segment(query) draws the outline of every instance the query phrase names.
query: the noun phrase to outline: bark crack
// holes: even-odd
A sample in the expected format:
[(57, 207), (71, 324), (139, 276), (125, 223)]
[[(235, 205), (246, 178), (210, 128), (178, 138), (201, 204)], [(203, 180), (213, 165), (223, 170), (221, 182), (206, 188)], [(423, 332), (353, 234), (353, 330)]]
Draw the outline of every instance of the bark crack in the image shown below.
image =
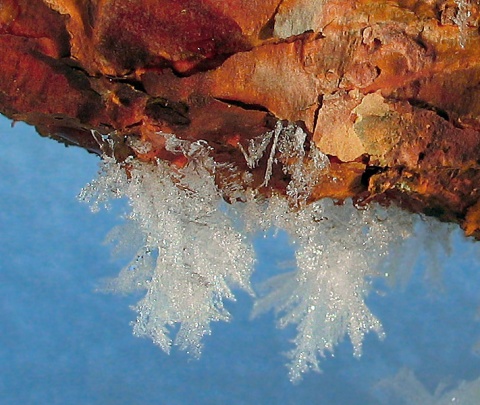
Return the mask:
[(255, 111), (271, 113), (268, 108), (262, 105), (243, 102), (238, 100), (228, 99), (224, 98), (220, 98), (214, 97), (214, 100), (227, 104), (238, 107), (244, 110), (249, 111)]

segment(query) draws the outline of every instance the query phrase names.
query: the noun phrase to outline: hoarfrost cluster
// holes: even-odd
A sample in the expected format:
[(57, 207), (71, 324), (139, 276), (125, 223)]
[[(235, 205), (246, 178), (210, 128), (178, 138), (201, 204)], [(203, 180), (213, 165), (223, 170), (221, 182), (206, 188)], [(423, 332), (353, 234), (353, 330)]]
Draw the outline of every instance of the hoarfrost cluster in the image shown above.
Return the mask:
[(461, 47), (464, 48), (466, 44), (469, 29), (470, 25), (476, 25), (476, 22), (471, 21), (472, 13), (472, 9), (476, 4), (478, 7), (478, 0), (454, 0), (457, 7), (457, 11), (455, 16), (452, 21), (458, 26), (459, 30), (459, 39)]
[[(138, 315), (133, 327), (136, 335), (149, 337), (167, 353), (173, 344), (198, 356), (202, 346), (202, 337), (210, 333), (210, 323), (216, 321), (228, 321), (230, 316), (224, 305), (224, 300), (235, 300), (233, 289), (243, 289), (255, 298), (254, 316), (273, 309), (277, 313), (279, 327), (295, 326), (297, 330), (294, 346), (288, 354), (291, 380), (298, 381), (308, 369), (320, 370), (319, 359), (329, 353), (347, 334), (352, 342), (355, 356), (360, 356), (365, 334), (373, 330), (381, 339), (384, 334), (380, 320), (366, 306), (365, 299), (371, 291), (372, 277), (395, 278), (396, 269), (407, 262), (401, 253), (407, 239), (414, 234), (428, 240), (429, 223), (395, 208), (372, 207), (357, 210), (350, 200), (339, 206), (329, 199), (306, 205), (306, 201), (319, 171), (328, 169), (328, 158), (311, 145), (307, 157), (304, 146), (306, 135), (299, 127), (279, 123), (275, 130), (261, 138), (252, 140), (244, 154), (249, 166), (254, 168), (272, 143), (263, 184), (268, 182), (279, 155), (291, 180), (287, 189), (288, 199), (274, 195), (266, 201), (253, 190), (232, 184), (232, 189), (243, 190), (243, 202), (227, 207), (215, 182), (216, 164), (205, 141), (187, 142), (166, 134), (168, 150), (186, 156), (188, 163), (182, 169), (158, 160), (156, 165), (131, 159), (123, 164), (105, 156), (99, 177), (82, 190), (80, 198), (97, 210), (112, 198), (127, 197), (131, 208), (126, 227), (114, 230), (109, 238), (117, 244), (117, 250), (135, 248), (134, 259), (123, 269), (118, 277), (107, 282), (107, 290), (125, 293), (140, 290), (146, 291), (145, 296), (134, 308)], [(250, 282), (255, 260), (251, 241), (253, 236), (272, 228), (287, 230), (296, 248), (296, 270), (274, 277), (260, 286), (251, 287)], [(304, 161), (310, 161), (314, 170), (305, 169)], [(417, 238), (413, 246), (421, 246), (422, 241)], [(171, 336), (178, 325), (177, 336)]]
[(361, 356), (362, 342), (365, 334), (372, 331), (383, 337), (383, 330), (380, 322), (370, 311), (364, 301), (370, 291), (370, 278), (385, 275), (382, 266), (390, 249), (400, 249), (404, 238), (413, 232), (413, 217), (393, 208), (385, 211), (379, 207), (358, 210), (349, 202), (342, 206), (337, 206), (330, 200), (319, 201), (293, 212), (283, 198), (272, 198), (259, 214), (258, 207), (246, 207), (245, 222), (250, 228), (258, 224), (265, 230), (272, 227), (286, 230), (297, 247), (296, 254), (297, 267), (295, 271), (272, 278), (261, 287), (268, 293), (256, 301), (254, 315), (273, 309), (279, 316), (278, 325), (283, 328), (291, 324), (296, 325), (298, 334), (294, 341), (295, 347), (289, 353), (290, 362), (289, 366), (291, 379), (295, 381), (310, 368), (319, 371), (318, 355), (324, 357), (327, 352), (333, 352), (334, 348), (347, 334), (352, 342), (355, 356)]
[[(202, 337), (210, 332), (210, 322), (230, 319), (223, 303), (225, 299), (234, 300), (231, 287), (238, 287), (252, 293), (249, 281), (253, 266), (253, 254), (251, 246), (245, 242), (245, 237), (235, 230), (231, 221), (218, 207), (220, 197), (212, 176), (213, 162), (207, 155), (208, 149), (200, 142), (189, 145), (179, 143), (177, 147), (185, 147), (184, 153), (192, 160), (185, 168), (173, 173), (162, 161), (155, 165), (133, 161), (125, 163), (131, 168), (128, 177), (124, 168), (112, 159), (106, 158), (101, 176), (82, 191), (80, 198), (93, 203), (94, 209), (110, 197), (117, 198), (125, 195), (130, 203), (129, 230), (118, 229), (111, 237), (125, 247), (133, 243), (138, 245), (134, 260), (123, 269), (118, 278), (110, 281), (108, 285), (110, 290), (127, 293), (138, 289), (146, 290), (146, 296), (134, 307), (138, 314), (133, 330), (136, 335), (149, 337), (167, 353), (173, 342), (181, 348), (199, 355)], [(175, 339), (170, 338), (170, 329), (177, 324), (181, 326)]]
[(418, 380), (413, 371), (407, 368), (403, 368), (393, 377), (382, 380), (376, 388), (380, 393), (390, 401), (397, 403), (401, 397), (401, 405), (408, 405), (412, 404), (419, 405), (445, 405), (453, 403), (458, 404), (477, 404), (480, 397), (480, 378), (470, 381), (462, 381), (454, 388), (450, 388), (445, 384), (439, 384), (433, 393), (432, 393)]
[(270, 153), (268, 157), (267, 166), (264, 178), (263, 186), (268, 186), (272, 173), (274, 164), (278, 162), (275, 156), (277, 153), (284, 158), (290, 159), (291, 161), (283, 165), (284, 173), (290, 176), (290, 181), (286, 191), (291, 203), (297, 206), (304, 205), (311, 192), (311, 187), (319, 182), (319, 177), (328, 166), (329, 162), (327, 156), (320, 151), (311, 142), (308, 155), (305, 152), (306, 133), (302, 128), (292, 124), (285, 125), (279, 120), (274, 131), (269, 132), (254, 139), (250, 140), (247, 151), (241, 148), (249, 168), (255, 168), (263, 157), (269, 145), (272, 143)]

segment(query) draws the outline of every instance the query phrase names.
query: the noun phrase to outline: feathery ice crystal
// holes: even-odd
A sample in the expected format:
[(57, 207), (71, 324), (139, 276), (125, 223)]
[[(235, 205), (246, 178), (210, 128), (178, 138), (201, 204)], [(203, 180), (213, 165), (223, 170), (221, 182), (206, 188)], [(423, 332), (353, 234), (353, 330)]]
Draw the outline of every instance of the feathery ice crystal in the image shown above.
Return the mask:
[[(399, 260), (398, 256), (389, 256), (389, 252), (401, 252), (404, 241), (414, 233), (426, 234), (418, 217), (394, 208), (371, 207), (361, 210), (354, 208), (350, 200), (339, 206), (328, 199), (306, 205), (312, 185), (319, 181), (318, 173), (328, 169), (328, 158), (312, 145), (307, 159), (314, 167), (304, 168), (306, 134), (300, 127), (279, 123), (275, 129), (260, 139), (254, 139), (243, 152), (250, 168), (254, 168), (263, 157), (267, 159), (264, 185), (268, 184), (279, 155), (283, 160), (285, 173), (292, 179), (287, 188), (287, 199), (273, 195), (268, 201), (261, 200), (254, 190), (232, 184), (231, 188), (243, 194), (243, 201), (225, 209), (220, 191), (214, 181), (217, 164), (210, 155), (210, 148), (205, 141), (190, 142), (179, 140), (172, 135), (166, 135), (168, 150), (186, 156), (189, 164), (182, 168), (175, 168), (159, 160), (155, 166), (132, 159), (121, 164), (105, 156), (100, 176), (81, 191), (80, 199), (90, 203), (94, 211), (111, 198), (128, 197), (131, 209), (128, 219), (128, 228), (117, 229), (110, 236), (119, 248), (136, 246), (135, 258), (121, 272), (119, 276), (108, 283), (108, 289), (118, 292), (145, 290), (147, 295), (134, 307), (138, 314), (133, 330), (136, 335), (149, 337), (167, 353), (173, 344), (198, 356), (201, 349), (203, 336), (210, 333), (210, 322), (230, 319), (223, 300), (234, 300), (233, 288), (240, 288), (254, 295), (250, 282), (254, 261), (250, 237), (258, 231), (265, 232), (271, 227), (286, 230), (297, 247), (296, 254), (297, 270), (274, 277), (258, 289), (266, 292), (255, 299), (254, 315), (273, 309), (279, 315), (278, 326), (296, 325), (297, 333), (289, 358), (290, 377), (295, 382), (309, 369), (320, 371), (319, 360), (348, 334), (353, 345), (355, 355), (360, 357), (364, 334), (373, 331), (383, 337), (382, 325), (365, 304), (372, 277), (391, 277)], [(170, 336), (175, 325), (180, 325), (175, 338)], [(270, 156), (264, 156), (271, 142)]]
[(411, 216), (399, 210), (389, 209), (388, 215), (379, 208), (357, 209), (349, 202), (342, 206), (337, 206), (330, 200), (321, 200), (293, 213), (283, 198), (272, 198), (264, 211), (258, 214), (258, 209), (246, 207), (245, 220), (246, 224), (259, 223), (266, 230), (271, 227), (285, 229), (298, 247), (296, 253), (297, 269), (290, 273), (280, 275), (266, 282), (263, 287), (268, 293), (257, 301), (254, 308), (254, 315), (272, 309), (280, 315), (279, 326), (284, 327), (290, 324), (296, 324), (298, 333), (294, 341), (296, 347), (288, 354), (291, 360), (289, 365), (291, 380), (298, 380), (310, 367), (319, 372), (318, 355), (324, 356), (326, 351), (333, 352), (334, 347), (347, 333), (353, 345), (355, 356), (360, 356), (363, 338), (366, 333), (373, 331), (383, 338), (381, 322), (370, 311), (364, 301), (370, 290), (370, 279), (375, 276), (382, 276), (380, 265), (387, 256), (388, 250), (398, 246), (413, 227)]
[(155, 165), (130, 160), (130, 179), (126, 174), (123, 166), (106, 157), (102, 175), (82, 191), (81, 198), (93, 202), (94, 209), (108, 198), (126, 196), (131, 204), (131, 213), (128, 218), (131, 228), (130, 232), (117, 231), (112, 237), (124, 246), (133, 243), (139, 245), (134, 260), (122, 270), (118, 278), (108, 283), (112, 291), (127, 292), (139, 289), (146, 289), (146, 296), (134, 307), (138, 314), (134, 327), (134, 333), (139, 336), (148, 336), (165, 351), (169, 352), (172, 342), (168, 328), (178, 323), (180, 328), (174, 342), (183, 349), (200, 354), (202, 336), (210, 333), (210, 321), (228, 320), (229, 314), (222, 304), (225, 299), (234, 300), (231, 287), (238, 287), (252, 293), (249, 281), (253, 266), (253, 255), (251, 246), (245, 243), (245, 237), (235, 230), (231, 221), (218, 207), (220, 196), (213, 179), (213, 161), (207, 156), (208, 150), (202, 143), (186, 144), (177, 141), (177, 145), (191, 160), (186, 167), (173, 173), (162, 161)]
[(464, 404), (476, 404), (480, 395), (480, 378), (470, 381), (462, 381), (454, 388), (450, 388), (445, 384), (439, 384), (436, 388), (433, 395), (417, 378), (412, 370), (404, 368), (398, 372), (396, 376), (380, 381), (376, 387), (378, 392), (381, 393), (383, 398), (387, 397), (389, 403), (401, 398), (401, 402), (396, 401), (395, 403), (420, 405), (445, 405), (453, 403)]

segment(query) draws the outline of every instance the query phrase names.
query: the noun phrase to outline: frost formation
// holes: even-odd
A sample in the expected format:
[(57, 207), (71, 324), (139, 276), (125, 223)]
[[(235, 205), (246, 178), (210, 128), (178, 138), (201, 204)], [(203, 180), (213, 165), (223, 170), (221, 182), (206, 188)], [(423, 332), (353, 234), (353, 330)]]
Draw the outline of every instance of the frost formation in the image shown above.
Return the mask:
[[(273, 170), (273, 165), (278, 163), (276, 156), (278, 154), (284, 159), (289, 159), (283, 166), (283, 172), (291, 177), (286, 191), (291, 203), (296, 206), (304, 205), (312, 190), (312, 186), (318, 183), (320, 176), (329, 165), (328, 157), (320, 151), (311, 142), (308, 155), (305, 151), (306, 134), (301, 127), (291, 124), (285, 125), (280, 121), (278, 121), (274, 130), (256, 138), (250, 140), (247, 151), (241, 148), (249, 168), (255, 168), (263, 157), (270, 143), (272, 143), (270, 153), (268, 157), (266, 170), (262, 186), (268, 186)], [(309, 166), (307, 162), (311, 162)]]
[[(150, 338), (165, 351), (169, 353), (172, 343), (196, 355), (200, 354), (202, 337), (210, 332), (210, 321), (229, 320), (229, 314), (223, 304), (224, 300), (235, 300), (231, 288), (237, 287), (252, 293), (249, 281), (253, 266), (253, 251), (241, 234), (234, 229), (232, 222), (218, 207), (220, 195), (215, 185), (213, 161), (207, 156), (208, 148), (200, 142), (187, 145), (177, 142), (174, 146), (181, 149), (191, 160), (189, 164), (176, 172), (160, 161), (155, 165), (132, 161), (126, 163), (129, 167), (129, 177), (125, 171), (125, 167), (106, 157), (101, 176), (83, 190), (80, 198), (91, 202), (94, 210), (108, 198), (128, 197), (132, 212), (128, 217), (131, 232), (117, 231), (111, 238), (124, 245), (136, 242), (138, 246), (134, 259), (121, 272), (118, 278), (110, 281), (109, 288), (114, 291), (127, 293), (137, 290), (146, 290), (146, 295), (134, 308), (138, 314), (133, 334)], [(174, 340), (170, 337), (172, 326), (181, 325)]]
[(463, 49), (465, 47), (468, 35), (468, 30), (470, 26), (476, 24), (472, 21), (470, 21), (472, 16), (472, 8), (474, 5), (474, 3), (478, 3), (478, 0), (454, 0), (457, 7), (457, 11), (455, 16), (452, 21), (458, 26), (459, 30), (459, 37), (460, 45)]
[(472, 381), (462, 381), (456, 388), (448, 389), (448, 384), (439, 384), (433, 394), (419, 381), (412, 370), (404, 368), (398, 372), (396, 376), (383, 380), (377, 385), (377, 390), (388, 397), (388, 403), (394, 399), (398, 401), (401, 397), (401, 404), (410, 405), (445, 405), (454, 403), (463, 404), (477, 404), (480, 397), (480, 378)]
[(327, 352), (333, 352), (335, 346), (348, 334), (352, 343), (355, 357), (361, 355), (363, 338), (366, 333), (373, 331), (382, 339), (384, 335), (381, 323), (370, 311), (364, 301), (370, 290), (370, 278), (385, 275), (382, 267), (390, 249), (397, 248), (410, 233), (413, 225), (411, 216), (393, 208), (379, 215), (381, 208), (356, 209), (349, 201), (343, 206), (337, 206), (330, 200), (322, 200), (293, 212), (283, 198), (272, 198), (262, 213), (258, 213), (258, 208), (246, 208), (245, 222), (258, 223), (265, 230), (273, 227), (286, 230), (297, 247), (296, 255), (297, 269), (293, 272), (274, 277), (261, 286), (266, 293), (255, 303), (254, 315), (273, 309), (279, 316), (278, 325), (282, 328), (292, 324), (296, 326), (298, 332), (294, 341), (295, 347), (288, 354), (291, 381), (298, 381), (309, 368), (320, 372), (319, 357), (325, 357)]
[[(353, 345), (355, 356), (361, 356), (363, 336), (371, 330), (382, 338), (383, 330), (380, 322), (365, 304), (365, 298), (370, 293), (372, 277), (390, 277), (399, 261), (397, 257), (389, 261), (389, 251), (401, 251), (400, 245), (415, 232), (415, 217), (398, 209), (375, 207), (359, 210), (348, 200), (343, 206), (326, 199), (307, 205), (306, 201), (322, 172), (328, 169), (328, 159), (313, 145), (305, 152), (306, 133), (296, 125), (278, 123), (275, 130), (251, 141), (244, 153), (249, 167), (255, 167), (262, 158), (268, 158), (264, 184), (269, 182), (273, 165), (281, 163), (284, 171), (291, 179), (287, 189), (287, 199), (274, 195), (266, 202), (252, 189), (246, 190), (235, 184), (228, 186), (243, 195), (243, 202), (227, 208), (222, 204), (222, 195), (215, 183), (217, 164), (210, 155), (210, 148), (205, 141), (187, 142), (165, 134), (168, 149), (187, 158), (186, 166), (179, 168), (161, 161), (155, 165), (132, 160), (119, 164), (113, 158), (105, 157), (100, 175), (81, 192), (80, 199), (89, 202), (95, 210), (112, 198), (127, 197), (132, 210), (127, 219), (129, 230), (115, 230), (110, 237), (119, 248), (136, 246), (134, 258), (107, 287), (113, 291), (126, 293), (143, 289), (147, 294), (134, 308), (138, 314), (134, 327), (134, 335), (149, 337), (167, 353), (173, 344), (198, 356), (202, 346), (202, 337), (210, 332), (210, 323), (214, 321), (229, 321), (229, 313), (224, 307), (224, 300), (235, 300), (232, 289), (240, 288), (254, 295), (250, 282), (254, 261), (251, 236), (274, 228), (286, 230), (297, 247), (296, 256), (297, 270), (274, 277), (258, 288), (260, 293), (254, 306), (254, 316), (271, 309), (277, 313), (279, 327), (296, 326), (297, 332), (293, 349), (288, 353), (291, 380), (298, 381), (309, 368), (320, 372), (319, 358), (334, 350), (335, 345), (348, 335)], [(176, 336), (171, 336), (176, 325), (180, 327)], [(265, 156), (270, 143), (270, 154)]]

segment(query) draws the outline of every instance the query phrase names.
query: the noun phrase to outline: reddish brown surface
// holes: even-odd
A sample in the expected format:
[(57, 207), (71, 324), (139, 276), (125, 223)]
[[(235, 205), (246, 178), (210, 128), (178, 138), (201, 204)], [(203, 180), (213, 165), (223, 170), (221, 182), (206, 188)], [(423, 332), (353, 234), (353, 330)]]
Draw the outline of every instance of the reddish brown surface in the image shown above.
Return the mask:
[[(299, 123), (321, 150), (330, 155), (331, 167), (315, 187), (312, 198), (355, 198), (358, 202), (395, 201), (413, 211), (420, 211), (462, 224), (467, 234), (480, 236), (480, 37), (478, 31), (479, 7), (472, 6), (463, 21), (455, 1), (282, 0), (0, 0), (0, 111), (8, 117), (35, 125), (41, 133), (97, 152), (101, 150), (90, 131), (113, 135), (119, 160), (134, 152), (127, 146), (133, 138), (152, 143), (153, 149), (138, 156), (143, 160), (174, 158), (164, 150), (164, 139), (158, 132), (172, 133), (187, 140), (205, 139), (213, 147), (216, 161), (234, 163), (241, 171), (248, 170), (239, 146), (247, 147), (248, 140), (273, 129), (278, 119)], [(282, 192), (288, 180), (278, 164), (269, 187), (260, 189), (268, 195), (273, 187)], [(263, 182), (266, 158), (252, 173), (257, 187)]]

